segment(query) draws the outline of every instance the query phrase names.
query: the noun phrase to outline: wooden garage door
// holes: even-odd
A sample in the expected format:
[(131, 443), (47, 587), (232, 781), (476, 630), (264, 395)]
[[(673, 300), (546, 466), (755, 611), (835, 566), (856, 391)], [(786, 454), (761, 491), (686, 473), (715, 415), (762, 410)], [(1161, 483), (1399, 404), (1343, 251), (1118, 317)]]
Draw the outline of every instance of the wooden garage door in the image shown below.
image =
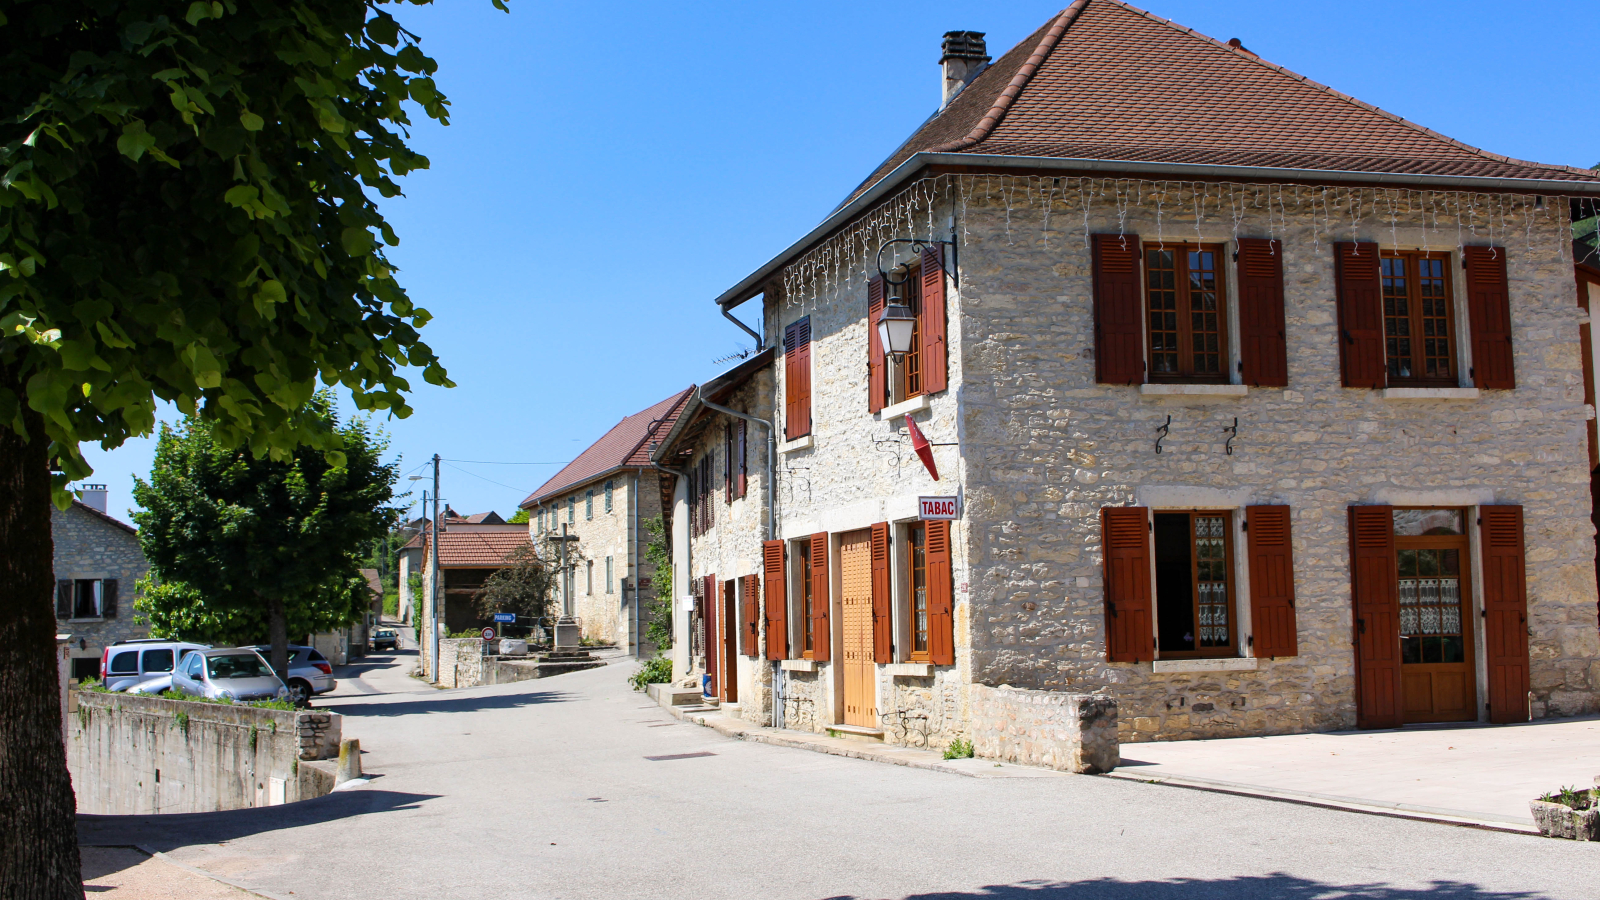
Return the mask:
[(875, 672), (873, 631), (872, 570), (870, 528), (841, 535), (840, 539), (841, 601), (843, 624), (843, 670), (845, 713), (845, 724), (876, 728), (878, 721), (875, 699)]

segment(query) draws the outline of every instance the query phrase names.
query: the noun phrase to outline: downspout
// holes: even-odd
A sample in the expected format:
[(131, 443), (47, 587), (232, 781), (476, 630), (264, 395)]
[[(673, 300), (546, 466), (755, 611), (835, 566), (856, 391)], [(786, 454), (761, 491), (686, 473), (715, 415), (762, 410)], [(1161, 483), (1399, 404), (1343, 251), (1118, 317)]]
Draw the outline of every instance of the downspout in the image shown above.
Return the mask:
[[(765, 487), (768, 512), (767, 540), (776, 539), (776, 511), (775, 507), (776, 493), (776, 430), (773, 423), (711, 402), (703, 395), (703, 390), (697, 388), (697, 399), (704, 406), (715, 411), (762, 426), (768, 431), (768, 480)], [(774, 696), (772, 716), (772, 728), (783, 728), (781, 694), (781, 664), (775, 659), (772, 663), (772, 680)], [(724, 307), (724, 314), (744, 328), (743, 323), (732, 317)]]
[[(755, 339), (756, 343), (756, 353), (764, 349), (764, 341), (762, 335), (753, 330), (739, 319), (732, 315), (729, 307), (719, 307), (722, 315)], [(704, 398), (702, 394), (700, 398), (703, 404)]]

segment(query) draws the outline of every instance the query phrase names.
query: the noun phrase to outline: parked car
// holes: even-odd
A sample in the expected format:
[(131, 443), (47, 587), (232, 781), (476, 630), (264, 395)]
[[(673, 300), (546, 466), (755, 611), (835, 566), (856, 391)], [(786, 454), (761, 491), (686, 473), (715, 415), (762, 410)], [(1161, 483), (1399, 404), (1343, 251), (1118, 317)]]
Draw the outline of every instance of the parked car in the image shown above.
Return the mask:
[[(311, 696), (332, 691), (337, 687), (337, 680), (333, 677), (331, 663), (315, 648), (302, 645), (289, 645), (288, 684), (294, 702), (301, 705), (307, 702)], [(253, 649), (270, 662), (271, 645), (255, 645)]]
[(107, 689), (113, 691), (125, 691), (149, 681), (167, 677), (190, 651), (210, 649), (209, 645), (160, 639), (137, 639), (117, 642), (105, 648), (101, 663), (102, 682)]
[(172, 687), (182, 692), (209, 699), (249, 700), (290, 698), (289, 688), (272, 670), (264, 658), (254, 650), (245, 648), (198, 650), (188, 654), (172, 675)]
[(398, 651), (398, 632), (392, 629), (378, 629), (370, 640), (373, 651), (385, 650)]

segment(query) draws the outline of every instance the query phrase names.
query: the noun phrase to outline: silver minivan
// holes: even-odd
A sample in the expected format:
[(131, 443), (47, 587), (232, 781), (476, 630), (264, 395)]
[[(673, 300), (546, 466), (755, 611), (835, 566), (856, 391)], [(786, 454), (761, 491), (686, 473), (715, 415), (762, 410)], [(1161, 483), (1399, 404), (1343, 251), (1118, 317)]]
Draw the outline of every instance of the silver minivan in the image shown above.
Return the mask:
[(112, 644), (105, 649), (102, 657), (101, 680), (106, 689), (112, 691), (125, 691), (144, 683), (167, 678), (190, 651), (210, 649), (209, 645), (178, 641), (140, 639)]
[(289, 699), (290, 691), (260, 654), (249, 648), (198, 650), (188, 654), (172, 675), (172, 689), (207, 699), (240, 700)]

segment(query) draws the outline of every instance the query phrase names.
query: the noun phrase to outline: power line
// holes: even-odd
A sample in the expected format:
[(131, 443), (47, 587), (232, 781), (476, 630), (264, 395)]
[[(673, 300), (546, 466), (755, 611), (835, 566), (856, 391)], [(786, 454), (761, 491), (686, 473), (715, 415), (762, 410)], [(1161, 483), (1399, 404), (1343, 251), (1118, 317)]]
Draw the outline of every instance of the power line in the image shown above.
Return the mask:
[(526, 493), (532, 493), (529, 489), (517, 487), (492, 480), (463, 469), (457, 466), (451, 465), (450, 468), (476, 478), (501, 487)]
[(572, 461), (530, 462), (514, 462), (484, 461), (449, 459), (442, 459), (443, 462), (493, 465), (566, 465)]

